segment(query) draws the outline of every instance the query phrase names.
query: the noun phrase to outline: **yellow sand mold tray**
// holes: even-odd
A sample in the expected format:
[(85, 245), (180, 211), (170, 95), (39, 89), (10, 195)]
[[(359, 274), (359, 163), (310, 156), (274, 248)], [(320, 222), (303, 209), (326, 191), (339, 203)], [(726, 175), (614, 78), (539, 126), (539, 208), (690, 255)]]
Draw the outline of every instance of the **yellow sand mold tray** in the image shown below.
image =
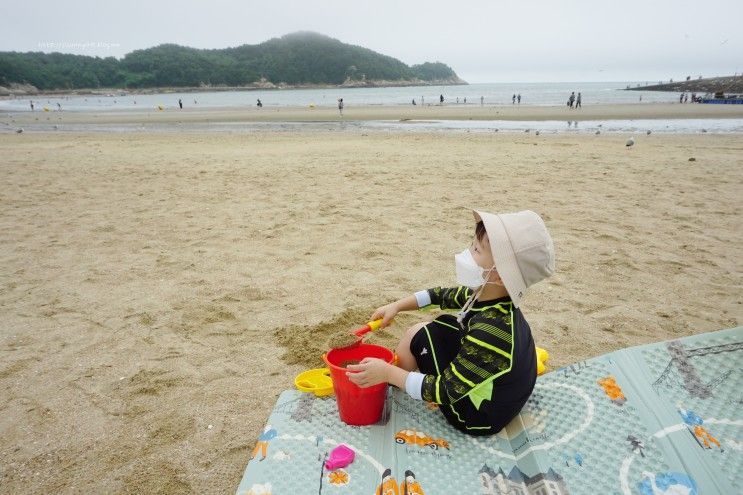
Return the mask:
[(333, 384), (330, 375), (330, 370), (327, 368), (318, 368), (303, 372), (296, 376), (295, 381), (295, 385), (297, 389), (303, 392), (310, 392), (319, 397), (327, 396), (333, 394)]

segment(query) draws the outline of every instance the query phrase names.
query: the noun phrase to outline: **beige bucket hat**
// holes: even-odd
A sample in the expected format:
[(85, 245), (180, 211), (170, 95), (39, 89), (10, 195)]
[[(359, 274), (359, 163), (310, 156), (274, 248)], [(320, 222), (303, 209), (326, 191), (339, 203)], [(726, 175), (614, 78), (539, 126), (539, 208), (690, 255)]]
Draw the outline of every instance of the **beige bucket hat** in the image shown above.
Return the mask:
[(518, 307), (527, 288), (552, 275), (555, 268), (554, 248), (552, 239), (542, 218), (535, 212), (528, 210), (513, 213), (495, 214), (474, 210), (473, 214), (477, 222), (482, 221), (487, 232), (496, 269), (502, 280), (507, 291), (516, 307)]

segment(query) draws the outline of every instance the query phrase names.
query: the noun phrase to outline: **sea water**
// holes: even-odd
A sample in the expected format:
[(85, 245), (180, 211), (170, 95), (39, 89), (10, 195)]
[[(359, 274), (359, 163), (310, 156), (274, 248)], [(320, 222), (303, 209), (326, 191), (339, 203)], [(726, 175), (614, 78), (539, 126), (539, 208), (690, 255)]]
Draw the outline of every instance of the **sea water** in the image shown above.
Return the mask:
[(87, 111), (126, 110), (142, 108), (177, 108), (179, 99), (183, 101), (184, 108), (195, 107), (202, 108), (255, 107), (259, 98), (265, 107), (336, 106), (338, 98), (343, 98), (346, 106), (361, 105), (411, 105), (414, 99), (417, 105), (438, 105), (440, 96), (444, 96), (446, 105), (480, 106), (482, 96), (484, 105), (512, 105), (513, 95), (521, 95), (521, 105), (532, 106), (544, 106), (565, 105), (571, 93), (582, 93), (582, 105), (638, 103), (642, 97), (642, 103), (669, 103), (678, 101), (678, 92), (624, 91), (628, 85), (633, 87), (644, 82), (562, 82), (558, 83), (487, 83), (451, 86), (429, 86), (366, 88), (283, 89), (261, 90), (188, 92), (144, 94), (112, 94), (108, 96), (92, 95), (70, 96), (26, 96), (0, 100), (0, 111), (30, 111), (29, 100), (33, 100), (37, 111), (45, 107), (56, 111), (58, 102), (64, 111)]

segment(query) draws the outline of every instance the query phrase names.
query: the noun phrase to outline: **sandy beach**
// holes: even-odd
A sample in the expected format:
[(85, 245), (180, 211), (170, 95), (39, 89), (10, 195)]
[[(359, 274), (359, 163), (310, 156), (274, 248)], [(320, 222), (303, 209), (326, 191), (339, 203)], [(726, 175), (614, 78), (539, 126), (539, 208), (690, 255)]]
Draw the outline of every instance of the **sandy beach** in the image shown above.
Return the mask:
[[(530, 208), (542, 215), (555, 240), (557, 274), (528, 293), (522, 306), (538, 345), (550, 350), (550, 370), (624, 347), (732, 327), (743, 321), (743, 243), (741, 187), (743, 180), (743, 135), (641, 135), (632, 149), (624, 148), (626, 136), (324, 132), (180, 133), (48, 133), (0, 134), (0, 305), (3, 322), (0, 343), (0, 493), (227, 493), (235, 491), (257, 438), (280, 391), (291, 388), (296, 373), (319, 364), (325, 337), (353, 322), (363, 324), (377, 306), (421, 288), (454, 285), (454, 256), (472, 237), (471, 207), (503, 212)], [(70, 122), (219, 121), (338, 119), (337, 109), (261, 109), (150, 112), (15, 114), (18, 126), (48, 117)], [(566, 110), (554, 107), (448, 107), (355, 109), (349, 104), (344, 118), (355, 119), (562, 119)], [(627, 105), (614, 108), (585, 107), (579, 118), (644, 118), (741, 117), (743, 108), (709, 105)], [(408, 325), (433, 314), (401, 314), (393, 327), (371, 339), (391, 346)]]

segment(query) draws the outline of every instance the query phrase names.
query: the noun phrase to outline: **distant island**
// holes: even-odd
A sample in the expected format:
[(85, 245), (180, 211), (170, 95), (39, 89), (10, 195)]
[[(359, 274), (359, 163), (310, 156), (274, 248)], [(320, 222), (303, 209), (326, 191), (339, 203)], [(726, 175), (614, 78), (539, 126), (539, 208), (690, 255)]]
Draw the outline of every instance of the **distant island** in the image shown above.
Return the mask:
[(0, 52), (0, 94), (9, 95), (34, 94), (38, 92), (81, 92), (112, 88), (140, 91), (169, 88), (179, 90), (257, 89), (311, 87), (363, 87), (466, 84), (446, 63), (430, 62), (409, 66), (399, 60), (362, 47), (348, 44), (321, 34), (310, 32), (296, 32), (258, 44), (219, 49), (199, 49), (170, 44), (130, 52), (120, 59), (56, 53), (28, 52)]
[(743, 75), (709, 78), (701, 78), (693, 79), (689, 77), (685, 80), (678, 81), (660, 82), (657, 84), (632, 87), (627, 86), (626, 90), (658, 91), (710, 93), (743, 93)]

